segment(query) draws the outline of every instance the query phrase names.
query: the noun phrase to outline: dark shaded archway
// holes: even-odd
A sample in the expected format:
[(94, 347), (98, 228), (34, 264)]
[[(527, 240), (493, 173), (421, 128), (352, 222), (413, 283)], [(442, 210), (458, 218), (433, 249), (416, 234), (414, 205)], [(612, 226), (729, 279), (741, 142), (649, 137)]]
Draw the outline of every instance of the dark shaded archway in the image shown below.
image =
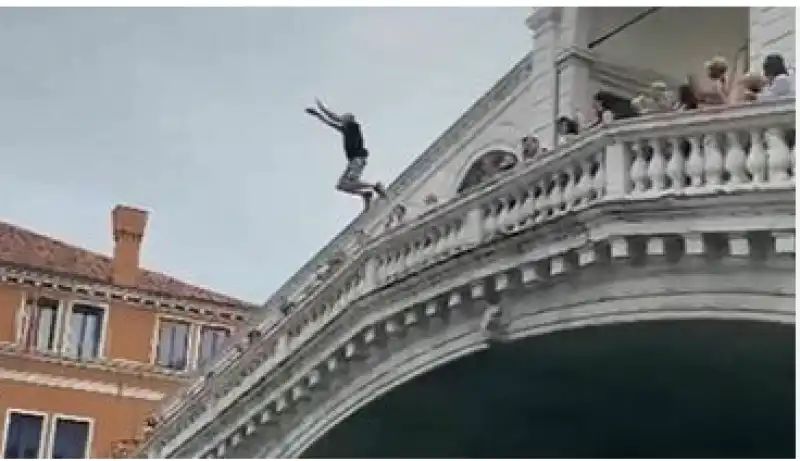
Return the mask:
[(483, 183), (500, 173), (514, 168), (518, 162), (517, 158), (513, 153), (500, 150), (494, 150), (484, 154), (478, 159), (472, 163), (459, 186), (456, 192), (461, 193), (473, 189)]
[(588, 328), (548, 335), (496, 347), (439, 368), (395, 389), (346, 419), (308, 449), (302, 457), (366, 458), (451, 458), (528, 457), (569, 458), (640, 457), (648, 458), (717, 457), (795, 457), (795, 330), (793, 326), (748, 322), (696, 321), (663, 321)]

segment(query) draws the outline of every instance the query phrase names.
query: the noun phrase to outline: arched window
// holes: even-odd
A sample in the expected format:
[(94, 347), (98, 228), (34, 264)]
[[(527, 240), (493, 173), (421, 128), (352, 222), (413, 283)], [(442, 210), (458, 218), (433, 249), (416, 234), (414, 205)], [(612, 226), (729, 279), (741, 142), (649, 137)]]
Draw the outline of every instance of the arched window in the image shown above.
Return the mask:
[(500, 150), (494, 150), (483, 155), (472, 164), (463, 179), (458, 189), (458, 193), (464, 192), (477, 186), (499, 173), (509, 170), (515, 167), (518, 161), (516, 156), (512, 153)]

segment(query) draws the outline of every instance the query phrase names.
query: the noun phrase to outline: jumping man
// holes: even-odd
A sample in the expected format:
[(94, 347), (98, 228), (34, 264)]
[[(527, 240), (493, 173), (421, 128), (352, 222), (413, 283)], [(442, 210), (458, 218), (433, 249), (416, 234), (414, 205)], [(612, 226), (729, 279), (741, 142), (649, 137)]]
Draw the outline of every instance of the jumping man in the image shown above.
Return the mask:
[(366, 166), (369, 153), (365, 147), (360, 125), (356, 120), (353, 114), (347, 113), (339, 115), (327, 108), (317, 98), (316, 103), (317, 108), (306, 108), (306, 113), (314, 116), (327, 125), (342, 133), (345, 153), (347, 160), (347, 165), (336, 186), (337, 190), (350, 194), (361, 196), (364, 201), (365, 210), (369, 208), (373, 197), (373, 192), (386, 199), (386, 193), (382, 184), (378, 182), (373, 184), (361, 181), (361, 177)]

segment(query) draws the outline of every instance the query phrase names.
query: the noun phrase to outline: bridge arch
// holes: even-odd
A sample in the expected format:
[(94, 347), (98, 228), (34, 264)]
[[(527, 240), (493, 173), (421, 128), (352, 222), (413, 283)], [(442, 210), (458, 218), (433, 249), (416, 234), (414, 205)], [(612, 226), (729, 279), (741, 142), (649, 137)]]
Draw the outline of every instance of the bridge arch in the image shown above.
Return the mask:
[[(633, 267), (622, 268), (604, 276), (589, 269), (571, 276), (558, 283), (507, 295), (501, 302), (505, 327), (505, 341), (514, 341), (566, 331), (631, 323), (684, 320), (703, 321), (740, 321), (782, 324), (794, 327), (794, 276), (789, 266), (767, 271), (745, 266), (735, 270), (723, 269), (700, 274), (685, 266), (680, 270), (643, 272)], [(330, 396), (287, 435), (280, 444), (262, 453), (266, 457), (298, 457), (334, 427), (361, 409), (398, 387), (432, 370), (491, 347), (484, 333), (475, 328), (474, 321), (449, 325), (435, 334), (427, 333), (425, 337), (391, 353), (389, 357)]]
[(794, 445), (792, 326), (763, 322), (698, 320), (660, 320), (573, 329), (498, 345), (447, 364), (401, 385), (342, 421), (301, 455), (308, 458), (423, 458), (575, 458), (693, 457), (788, 457)]

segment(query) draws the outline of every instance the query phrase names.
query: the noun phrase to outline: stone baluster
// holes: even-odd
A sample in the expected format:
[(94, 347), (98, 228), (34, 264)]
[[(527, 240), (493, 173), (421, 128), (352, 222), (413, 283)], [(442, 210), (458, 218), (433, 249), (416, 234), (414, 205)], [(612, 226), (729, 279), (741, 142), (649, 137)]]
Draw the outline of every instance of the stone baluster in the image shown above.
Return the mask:
[(397, 262), (394, 249), (390, 248), (387, 252), (385, 258), (385, 274), (384, 283), (390, 279), (394, 276), (396, 272)]
[(407, 271), (410, 266), (410, 261), (409, 260), (412, 253), (410, 244), (411, 243), (407, 242), (402, 245), (400, 249), (400, 254), (398, 272), (402, 274)]
[(586, 160), (581, 161), (579, 167), (581, 172), (581, 176), (576, 185), (575, 194), (576, 206), (580, 208), (586, 205), (590, 201), (593, 187), (592, 183), (591, 172), (592, 168), (591, 163), (591, 156)]
[(483, 216), (482, 207), (478, 206), (475, 206), (468, 211), (464, 224), (463, 234), (457, 243), (460, 247), (462, 245), (471, 246), (476, 245), (482, 242), (483, 238)]
[(363, 295), (376, 289), (378, 285), (378, 275), (379, 261), (376, 256), (370, 256), (367, 260), (364, 267), (364, 277), (363, 282), (361, 285), (361, 291)]
[(446, 252), (446, 246), (447, 242), (445, 238), (444, 230), (446, 226), (444, 225), (438, 225), (431, 231), (430, 237), (432, 242), (431, 247), (431, 253), (434, 258), (438, 258), (442, 254)]
[(722, 177), (724, 170), (723, 156), (718, 142), (716, 133), (708, 133), (703, 137), (704, 149), (703, 147), (705, 181), (707, 186), (716, 187), (722, 183)]
[(510, 196), (504, 195), (499, 198), (497, 202), (498, 203), (496, 216), (494, 232), (502, 231), (507, 223), (509, 218), (509, 214), (511, 211), (511, 205), (513, 198)]
[(564, 186), (562, 197), (565, 211), (569, 211), (573, 208), (577, 195), (577, 182), (575, 178), (577, 174), (575, 165), (571, 164), (565, 168), (566, 182)]
[(545, 179), (540, 179), (537, 186), (539, 190), (539, 196), (534, 199), (534, 208), (536, 216), (535, 219), (535, 223), (546, 219), (547, 214), (547, 210), (549, 206), (549, 200), (547, 194), (547, 185)]
[(604, 160), (601, 164), (604, 168), (605, 184), (605, 194), (612, 199), (617, 199), (625, 197), (629, 193), (631, 183), (630, 174), (629, 151), (625, 148), (625, 144), (621, 142), (613, 142), (605, 147)]
[[(593, 159), (597, 166), (597, 170), (592, 179), (592, 189), (590, 195), (590, 197), (594, 196), (595, 199), (599, 199), (603, 197), (608, 193), (607, 172), (607, 152), (601, 150), (599, 153), (595, 154)], [(588, 169), (587, 174), (591, 174), (591, 161)]]
[(420, 263), (422, 259), (421, 247), (419, 244), (419, 240), (413, 240), (407, 243), (407, 247), (406, 268), (408, 269), (416, 267)]
[(442, 245), (440, 249), (441, 252), (448, 253), (453, 250), (456, 246), (459, 239), (462, 233), (462, 229), (458, 229), (454, 224), (444, 225), (441, 231), (441, 237)]
[(512, 193), (511, 197), (514, 203), (513, 207), (508, 210), (507, 214), (502, 227), (504, 231), (510, 228), (516, 228), (517, 226), (523, 218), (523, 210), (525, 190), (515, 189)]
[(650, 145), (652, 149), (652, 156), (647, 169), (647, 174), (653, 193), (658, 193), (662, 191), (666, 188), (666, 164), (664, 154), (662, 147), (662, 143), (660, 139), (655, 138), (650, 141)]
[(520, 208), (520, 222), (524, 222), (527, 224), (533, 215), (535, 211), (535, 204), (534, 193), (533, 189), (529, 186), (527, 186), (524, 192), (523, 197), (523, 202)]
[(550, 180), (553, 187), (549, 196), (549, 203), (551, 212), (551, 216), (558, 216), (561, 212), (561, 207), (563, 202), (563, 198), (562, 189), (560, 183), (560, 175), (557, 173), (553, 173)]
[(388, 258), (388, 254), (386, 252), (382, 252), (378, 261), (376, 280), (376, 287), (382, 286), (384, 284), (387, 277)]
[(704, 170), (705, 170), (703, 157), (697, 136), (692, 136), (688, 138), (690, 149), (690, 153), (685, 166), (686, 172), (690, 179), (690, 187), (696, 189), (702, 187), (704, 183)]
[(767, 168), (767, 157), (763, 145), (761, 133), (760, 129), (754, 129), (750, 131), (751, 144), (750, 151), (747, 159), (746, 166), (752, 178), (752, 182), (754, 185), (761, 184), (766, 182)]
[(670, 143), (672, 150), (671, 157), (667, 164), (666, 169), (667, 176), (670, 178), (671, 186), (671, 190), (676, 191), (683, 189), (685, 181), (685, 161), (681, 146), (682, 139), (678, 138), (672, 138)]
[(725, 169), (729, 174), (729, 184), (733, 185), (742, 184), (748, 181), (746, 168), (746, 155), (741, 145), (739, 137), (735, 131), (726, 132), (727, 148), (725, 159)]
[(634, 142), (629, 144), (631, 154), (633, 157), (633, 161), (631, 165), (629, 174), (632, 185), (632, 194), (637, 195), (643, 194), (647, 189), (647, 179), (648, 179), (646, 162), (644, 156), (644, 148), (647, 144), (636, 145)]
[(789, 170), (791, 166), (790, 152), (784, 141), (782, 130), (778, 128), (769, 128), (765, 134), (765, 138), (767, 149), (768, 178), (770, 183), (787, 183), (790, 179), (789, 174)]

